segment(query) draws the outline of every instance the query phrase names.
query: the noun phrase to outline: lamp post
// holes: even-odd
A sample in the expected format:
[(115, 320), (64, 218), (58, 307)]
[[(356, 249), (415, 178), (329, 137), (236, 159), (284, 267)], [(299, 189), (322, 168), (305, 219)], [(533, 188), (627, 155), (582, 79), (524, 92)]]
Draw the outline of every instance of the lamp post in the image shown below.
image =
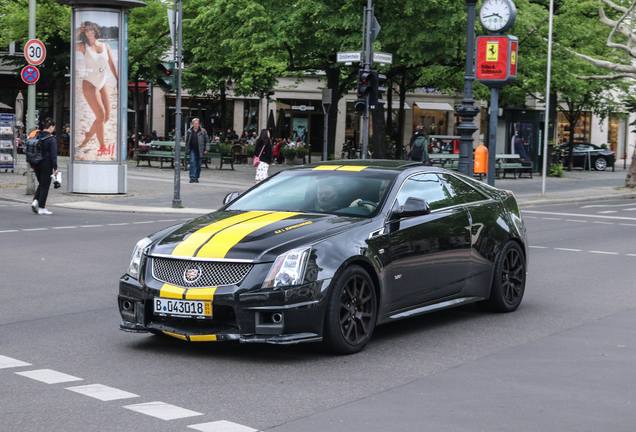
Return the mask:
[(460, 154), (458, 168), (459, 172), (469, 176), (473, 175), (473, 133), (478, 130), (473, 121), (474, 117), (480, 112), (479, 108), (474, 106), (473, 93), (474, 69), (473, 71), (474, 59), (474, 51), (476, 6), (477, 0), (466, 0), (468, 12), (467, 27), (466, 59), (464, 96), (462, 101), (462, 105), (455, 107), (455, 111), (461, 116), (461, 123), (457, 128), (461, 135), (460, 140)]

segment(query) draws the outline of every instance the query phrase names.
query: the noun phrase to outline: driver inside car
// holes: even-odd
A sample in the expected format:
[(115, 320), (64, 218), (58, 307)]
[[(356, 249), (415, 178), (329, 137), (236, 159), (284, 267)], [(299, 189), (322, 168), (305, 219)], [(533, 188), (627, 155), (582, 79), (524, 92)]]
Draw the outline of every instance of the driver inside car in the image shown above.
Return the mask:
[(376, 210), (384, 195), (387, 189), (390, 182), (386, 180), (381, 182), (380, 187), (378, 192), (377, 201), (367, 201), (360, 198), (355, 200), (351, 203), (349, 207), (363, 207), (367, 209), (370, 213)]
[(315, 210), (322, 212), (331, 212), (337, 209), (337, 199), (339, 195), (335, 184), (330, 182), (322, 182), (317, 189), (315, 206)]

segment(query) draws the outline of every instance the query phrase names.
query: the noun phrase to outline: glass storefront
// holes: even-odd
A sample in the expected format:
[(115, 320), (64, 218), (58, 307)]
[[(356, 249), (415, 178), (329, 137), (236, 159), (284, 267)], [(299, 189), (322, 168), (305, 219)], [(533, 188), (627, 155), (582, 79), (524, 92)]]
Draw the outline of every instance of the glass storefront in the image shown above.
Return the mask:
[(244, 102), (244, 114), (243, 131), (248, 133), (248, 136), (251, 136), (254, 131), (258, 134), (259, 110), (259, 106), (260, 100), (255, 100), (246, 99)]
[(619, 114), (611, 113), (609, 119), (608, 126), (608, 130), (607, 143), (610, 150), (616, 152), (618, 155), (619, 126), (620, 124), (620, 118)]
[[(183, 137), (193, 118), (199, 118), (201, 122), (201, 126), (207, 130), (210, 135), (215, 134), (220, 134), (225, 129), (232, 128), (234, 123), (234, 99), (226, 99), (225, 115), (225, 119), (222, 119), (221, 99), (216, 98), (182, 97), (182, 135)], [(176, 97), (166, 97), (166, 135), (175, 128)]]
[(591, 118), (591, 112), (582, 112), (578, 118), (574, 125), (573, 130), (570, 130), (570, 124), (565, 114), (559, 111), (557, 115), (558, 129), (557, 143), (560, 144), (568, 143), (570, 139), (571, 133), (573, 136), (573, 141), (576, 143), (590, 143)]
[(447, 135), (447, 115), (448, 111), (436, 110), (431, 110), (421, 109), (415, 104), (413, 108), (413, 125), (411, 135), (414, 134), (418, 126), (422, 126), (427, 135)]
[(324, 126), (324, 114), (320, 100), (303, 100), (281, 99), (276, 102), (276, 132), (277, 138), (292, 138), (295, 142), (298, 137), (310, 148), (311, 153), (321, 154), (323, 148)]

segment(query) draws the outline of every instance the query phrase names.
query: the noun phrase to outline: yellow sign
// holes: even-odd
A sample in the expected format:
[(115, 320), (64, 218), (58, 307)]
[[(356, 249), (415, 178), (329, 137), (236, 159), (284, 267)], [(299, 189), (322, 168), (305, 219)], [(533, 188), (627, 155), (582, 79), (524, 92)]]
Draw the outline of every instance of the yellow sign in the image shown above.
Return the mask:
[(486, 57), (486, 61), (491, 62), (496, 62), (499, 60), (498, 57), (498, 42), (488, 42), (487, 44)]
[(511, 60), (511, 65), (517, 64), (516, 63), (516, 52), (514, 51), (511, 52), (511, 57), (510, 62)]

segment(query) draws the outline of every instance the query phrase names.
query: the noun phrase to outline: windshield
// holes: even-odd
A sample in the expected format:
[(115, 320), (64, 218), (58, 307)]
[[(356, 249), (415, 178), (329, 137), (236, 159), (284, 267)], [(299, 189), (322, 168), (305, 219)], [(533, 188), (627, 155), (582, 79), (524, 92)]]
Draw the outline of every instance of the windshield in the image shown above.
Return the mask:
[(256, 210), (271, 211), (297, 211), (369, 217), (374, 216), (384, 201), (392, 183), (398, 173), (392, 171), (374, 170), (366, 168), (360, 171), (318, 170), (301, 170), (285, 171), (271, 178), (232, 203), (226, 210), (252, 211)]

